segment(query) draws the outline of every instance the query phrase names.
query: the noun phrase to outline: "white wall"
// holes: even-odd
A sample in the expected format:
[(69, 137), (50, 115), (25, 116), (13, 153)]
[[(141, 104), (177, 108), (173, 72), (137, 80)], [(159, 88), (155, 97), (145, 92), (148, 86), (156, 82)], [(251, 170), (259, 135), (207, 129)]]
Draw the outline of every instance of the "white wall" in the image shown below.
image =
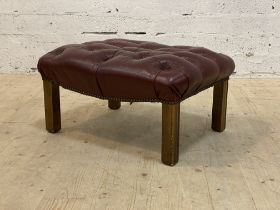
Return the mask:
[[(262, 77), (280, 77), (280, 0), (252, 0), (248, 1), (240, 0), (143, 0), (61, 0), (0, 0), (0, 72), (8, 72), (31, 73), (36, 72), (37, 61), (40, 56), (58, 46), (69, 43), (79, 43), (92, 40), (99, 40), (116, 37), (132, 39), (149, 40), (172, 45), (194, 45), (203, 46), (232, 56), (236, 63), (236, 72), (235, 77), (249, 77), (253, 78)], [(147, 34), (126, 34), (126, 32), (144, 32)], [(103, 34), (111, 31), (116, 34)]]

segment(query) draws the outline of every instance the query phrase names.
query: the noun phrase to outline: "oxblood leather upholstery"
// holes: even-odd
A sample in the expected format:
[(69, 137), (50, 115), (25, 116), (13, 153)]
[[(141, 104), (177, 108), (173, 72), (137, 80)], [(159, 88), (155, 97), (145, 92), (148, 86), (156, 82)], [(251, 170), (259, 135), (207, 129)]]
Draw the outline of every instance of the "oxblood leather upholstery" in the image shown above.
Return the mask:
[(227, 78), (231, 75), (235, 67), (233, 60), (228, 56), (214, 52), (204, 48), (187, 46), (169, 46), (152, 42), (128, 40), (122, 39), (110, 39), (103, 41), (97, 41), (80, 44), (65, 45), (54, 50), (41, 57), (38, 64), (38, 69), (41, 74), (43, 79), (52, 81), (65, 88), (70, 89), (85, 94), (105, 99), (118, 99), (122, 101), (154, 101), (166, 103), (177, 103), (190, 96), (195, 94), (204, 89), (211, 86), (216, 82)]

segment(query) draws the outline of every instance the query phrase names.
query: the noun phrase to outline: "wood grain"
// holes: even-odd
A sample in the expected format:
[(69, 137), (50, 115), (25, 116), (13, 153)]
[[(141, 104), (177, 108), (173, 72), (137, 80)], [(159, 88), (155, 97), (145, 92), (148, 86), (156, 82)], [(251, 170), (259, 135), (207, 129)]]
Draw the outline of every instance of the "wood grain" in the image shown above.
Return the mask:
[(76, 209), (80, 210), (93, 209), (161, 209), (233, 209), (249, 210), (254, 209), (279, 209), (280, 203), (280, 140), (280, 112), (279, 108), (280, 88), (280, 80), (231, 80), (228, 97), (227, 128), (222, 134), (211, 131), (212, 89), (207, 90), (181, 103), (180, 110), (180, 161), (175, 167), (167, 167), (160, 162), (161, 130), (161, 104), (155, 103), (124, 103), (119, 111), (109, 111), (107, 100), (99, 100), (61, 89), (63, 129), (56, 136), (45, 131), (42, 81), (39, 76), (0, 75), (0, 175), (0, 209), (8, 210), (21, 209)]
[(214, 131), (221, 132), (226, 128), (226, 116), (227, 104), (228, 84), (228, 80), (226, 80), (215, 84), (213, 89), (213, 97), (212, 116), (212, 128)]
[(60, 99), (59, 86), (50, 81), (44, 80), (43, 79), (44, 94), (45, 114), (45, 119), (46, 127), (47, 131), (51, 133), (55, 133), (59, 131), (61, 128), (61, 118), (60, 103)]
[(163, 163), (170, 166), (174, 166), (178, 161), (179, 157), (179, 146), (180, 114), (180, 103), (176, 104), (162, 104), (162, 150), (161, 159)]

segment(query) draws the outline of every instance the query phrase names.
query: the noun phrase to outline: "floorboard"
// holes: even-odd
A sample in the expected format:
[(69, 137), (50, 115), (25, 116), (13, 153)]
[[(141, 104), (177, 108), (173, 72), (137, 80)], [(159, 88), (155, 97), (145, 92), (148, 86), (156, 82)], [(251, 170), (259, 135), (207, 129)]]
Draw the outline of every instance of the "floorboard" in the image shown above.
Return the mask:
[(94, 209), (152, 209), (207, 209), (279, 209), (280, 203), (280, 101), (280, 80), (230, 80), (229, 85), (227, 127), (224, 133), (216, 133), (211, 130), (212, 89), (207, 90), (183, 102), (181, 106), (180, 157), (179, 163), (174, 167), (165, 166), (160, 162), (161, 140), (161, 105), (157, 103), (122, 103), (121, 110), (108, 110), (107, 101), (97, 99), (61, 89), (62, 130), (56, 134), (50, 134), (45, 131), (42, 82), (40, 76), (14, 75), (0, 74), (0, 209), (6, 210), (23, 209), (75, 209), (79, 210)]

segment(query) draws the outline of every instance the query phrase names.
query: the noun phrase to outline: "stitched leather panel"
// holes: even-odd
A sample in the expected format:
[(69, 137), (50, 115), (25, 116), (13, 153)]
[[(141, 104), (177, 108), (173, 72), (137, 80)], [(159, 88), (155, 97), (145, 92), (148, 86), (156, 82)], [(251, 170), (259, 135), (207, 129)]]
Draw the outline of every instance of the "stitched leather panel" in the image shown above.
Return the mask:
[(97, 41), (80, 44), (65, 45), (54, 50), (41, 57), (38, 64), (38, 69), (44, 79), (50, 80), (65, 87), (102, 98), (114, 98), (125, 99), (129, 101), (154, 101), (176, 103), (206, 88), (218, 81), (229, 77), (232, 73), (235, 67), (233, 60), (227, 56), (201, 47), (181, 46), (169, 46), (152, 42), (128, 40), (122, 39), (110, 39), (103, 41)]

